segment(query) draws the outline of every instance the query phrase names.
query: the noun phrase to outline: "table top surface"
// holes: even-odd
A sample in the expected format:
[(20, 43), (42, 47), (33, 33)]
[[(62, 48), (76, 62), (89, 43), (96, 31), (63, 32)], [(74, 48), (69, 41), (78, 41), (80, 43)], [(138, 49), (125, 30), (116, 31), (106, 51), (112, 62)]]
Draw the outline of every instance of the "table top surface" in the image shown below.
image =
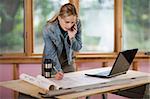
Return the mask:
[[(63, 80), (56, 80), (53, 78), (49, 79), (52, 81), (58, 84), (64, 88), (65, 89), (69, 88), (73, 88), (77, 87), (78, 88), (82, 88), (82, 86), (86, 86), (95, 85), (98, 87), (96, 89), (95, 87), (89, 90), (86, 90), (72, 93), (59, 96), (56, 96), (59, 98), (66, 99), (78, 97), (84, 96), (101, 93), (108, 92), (109, 92), (120, 89), (133, 87), (136, 86), (145, 84), (150, 83), (150, 74), (137, 71), (130, 70), (125, 74), (110, 78), (106, 79), (107, 78), (102, 78), (90, 77), (83, 74), (88, 73), (98, 73), (98, 72), (107, 70), (110, 68), (97, 68), (99, 69), (95, 69), (80, 71), (69, 73), (64, 74), (64, 76)], [(39, 92), (44, 93), (47, 91), (43, 89), (32, 84), (26, 82), (22, 80), (12, 80), (10, 81), (0, 82), (0, 86), (12, 89), (19, 92), (29, 95), (33, 96), (34, 97), (41, 98), (41, 96), (39, 93)]]

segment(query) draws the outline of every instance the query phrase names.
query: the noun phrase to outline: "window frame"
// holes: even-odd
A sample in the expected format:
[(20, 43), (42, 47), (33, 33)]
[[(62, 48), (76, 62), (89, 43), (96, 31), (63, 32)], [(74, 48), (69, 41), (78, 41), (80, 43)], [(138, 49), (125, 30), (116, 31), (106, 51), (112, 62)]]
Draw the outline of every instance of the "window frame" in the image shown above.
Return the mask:
[[(104, 57), (109, 56), (107, 57), (114, 55), (116, 53), (120, 52), (122, 49), (122, 9), (123, 11), (122, 6), (123, 6), (122, 4), (123, 0), (114, 0), (114, 51), (111, 53), (87, 53), (81, 52), (83, 53), (77, 52), (75, 53), (77, 58), (85, 58), (83, 57), (89, 58)], [(25, 44), (24, 49), (24, 53), (12, 53), (4, 54), (0, 53), (0, 56), (23, 56), (21, 57), (28, 56), (42, 56), (42, 54), (43, 53), (39, 54), (34, 53), (34, 45), (33, 47), (34, 42), (34, 38), (33, 21), (33, 0), (24, 0), (25, 21), (24, 22), (25, 26), (24, 29), (25, 27), (24, 36)], [(74, 4), (77, 9), (78, 13), (79, 11), (79, 0), (69, 0), (70, 3)], [(145, 56), (144, 53), (145, 52), (140, 52), (139, 51), (140, 55)]]

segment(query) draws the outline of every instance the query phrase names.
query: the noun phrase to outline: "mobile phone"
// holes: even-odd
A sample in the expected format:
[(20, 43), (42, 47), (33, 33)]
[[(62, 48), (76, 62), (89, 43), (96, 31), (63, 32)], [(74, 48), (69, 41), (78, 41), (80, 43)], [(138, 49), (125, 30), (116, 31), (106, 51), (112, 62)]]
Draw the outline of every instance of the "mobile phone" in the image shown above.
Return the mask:
[(71, 28), (70, 30), (73, 31), (73, 30), (75, 26), (75, 23)]

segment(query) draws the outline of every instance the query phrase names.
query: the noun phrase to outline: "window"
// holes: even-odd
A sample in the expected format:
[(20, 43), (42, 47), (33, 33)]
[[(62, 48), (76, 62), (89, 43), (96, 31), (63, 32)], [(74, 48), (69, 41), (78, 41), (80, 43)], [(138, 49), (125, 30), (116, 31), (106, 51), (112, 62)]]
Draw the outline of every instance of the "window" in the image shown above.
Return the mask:
[(14, 0), (16, 1), (8, 0), (3, 0), (2, 2), (1, 0), (0, 6), (0, 10), (1, 8), (0, 13), (0, 53), (23, 53), (24, 51), (24, 34), (23, 36), (24, 30), (24, 8), (23, 4), (24, 4), (23, 0)]
[[(83, 47), (80, 52), (99, 53), (107, 53), (112, 52), (117, 49), (121, 50), (120, 49), (120, 45), (121, 46), (125, 49), (133, 48), (138, 47), (142, 51), (150, 51), (150, 45), (149, 47), (150, 37), (149, 35), (150, 31), (150, 16), (149, 12), (150, 12), (149, 6), (150, 0), (137, 0), (137, 3), (133, 0), (117, 0), (116, 2), (123, 3), (123, 8), (118, 10), (123, 10), (123, 37), (123, 45), (118, 43), (114, 44), (114, 37), (119, 37), (115, 41), (116, 42), (122, 38), (113, 32), (117, 30), (120, 31), (120, 27), (115, 28), (114, 25), (115, 24), (114, 19), (114, 0), (79, 0), (79, 17), (82, 23), (82, 35)], [(42, 31), (43, 27), (48, 19), (52, 18), (52, 17), (59, 9), (61, 5), (68, 2), (74, 0), (46, 0), (43, 2), (40, 0), (25, 0), (32, 3), (24, 4), (24, 0), (19, 0), (11, 1), (5, 0), (0, 2), (0, 8), (0, 53), (24, 53), (24, 49), (30, 53), (27, 55), (31, 55), (33, 50), (34, 54), (42, 53), (43, 49), (43, 42)], [(25, 31), (29, 31), (29, 35), (26, 36), (31, 38), (25, 38)], [(33, 10), (25, 11), (24, 7), (27, 8), (32, 8), (33, 3)], [(30, 26), (32, 27), (25, 30), (25, 26)], [(120, 4), (116, 6), (122, 7), (122, 5)], [(33, 36), (33, 44), (32, 44), (32, 36)], [(119, 13), (115, 12), (116, 16)], [(121, 19), (116, 19), (120, 21), (121, 23)], [(33, 22), (33, 29), (32, 26), (32, 20)], [(33, 12), (33, 18), (31, 17)], [(25, 20), (25, 18), (28, 19), (29, 20)], [(29, 22), (29, 24), (25, 23)], [(23, 40), (26, 39), (26, 43), (25, 40)], [(115, 44), (115, 49), (114, 47)]]
[(80, 17), (82, 24), (82, 31), (83, 47), (81, 51), (82, 52), (93, 52), (91, 53), (100, 52), (100, 53), (107, 52), (113, 52), (114, 50), (114, 0), (80, 0)]
[(135, 0), (123, 0), (123, 47), (124, 49), (135, 48), (139, 48), (141, 52), (142, 51), (150, 51), (150, 35), (149, 37), (150, 29), (150, 0), (136, 0), (136, 3)]
[(43, 43), (42, 30), (47, 21), (55, 15), (55, 13), (59, 11), (59, 9), (61, 6), (62, 5), (70, 1), (66, 0), (44, 0), (44, 2), (41, 0), (34, 0), (33, 4), (34, 4), (33, 14), (34, 32), (34, 53), (42, 53), (43, 49)]

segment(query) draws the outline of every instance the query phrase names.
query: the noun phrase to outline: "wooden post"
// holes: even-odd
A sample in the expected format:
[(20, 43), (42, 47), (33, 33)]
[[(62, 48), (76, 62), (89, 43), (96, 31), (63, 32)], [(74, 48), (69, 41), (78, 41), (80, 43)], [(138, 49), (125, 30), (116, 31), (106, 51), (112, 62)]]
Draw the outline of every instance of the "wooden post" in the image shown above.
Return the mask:
[[(19, 64), (13, 64), (13, 80), (15, 80), (19, 79)], [(18, 97), (19, 93), (16, 91), (14, 91), (14, 99), (18, 99)]]
[(81, 70), (79, 69), (81, 66), (81, 62), (76, 62), (75, 60), (75, 62), (76, 68), (75, 66), (76, 71), (77, 71)]
[(133, 65), (132, 68), (134, 70), (138, 71), (139, 70), (138, 65), (139, 67), (139, 62), (138, 61), (134, 61), (132, 65)]
[(115, 3), (114, 9), (114, 13), (115, 17), (114, 15), (115, 22), (114, 20), (115, 24), (113, 25), (115, 25), (114, 30), (115, 28), (114, 33), (115, 36), (114, 41), (115, 43), (114, 48), (115, 46), (114, 51), (116, 52), (120, 52), (122, 47), (122, 0), (114, 0), (114, 5)]
[(108, 62), (102, 62), (102, 67), (108, 67)]
[(13, 64), (13, 80), (15, 80), (19, 78), (19, 64)]
[(73, 3), (76, 8), (76, 9), (79, 16), (79, 0), (69, 0), (69, 1), (72, 5)]

